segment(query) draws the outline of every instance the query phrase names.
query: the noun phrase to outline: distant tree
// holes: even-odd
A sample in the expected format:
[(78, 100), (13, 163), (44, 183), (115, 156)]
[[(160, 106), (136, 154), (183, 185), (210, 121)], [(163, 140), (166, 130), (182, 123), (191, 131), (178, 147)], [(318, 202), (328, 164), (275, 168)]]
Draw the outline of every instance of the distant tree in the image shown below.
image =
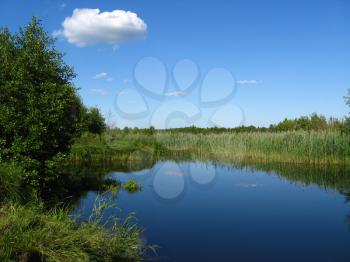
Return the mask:
[(287, 131), (294, 130), (296, 126), (295, 123), (296, 122), (292, 120), (285, 118), (287, 119), (285, 119), (281, 122), (276, 125), (275, 129), (278, 131)]
[[(346, 116), (344, 123), (344, 127), (343, 131), (344, 131), (349, 134), (350, 134), (350, 116), (348, 116), (347, 118)], [(345, 97), (345, 101), (348, 106), (350, 107), (350, 90), (349, 88), (347, 96)]]
[(151, 135), (155, 134), (155, 130), (156, 131), (154, 127), (155, 126), (150, 126), (149, 128), (145, 129), (145, 133), (149, 135)]
[(83, 119), (83, 130), (95, 134), (102, 134), (106, 129), (106, 125), (105, 120), (101, 113), (99, 109), (95, 107), (93, 107), (85, 110), (84, 116)]
[(54, 41), (44, 30), (39, 19), (33, 17), (30, 23), (18, 33), (11, 34), (7, 28), (0, 29), (0, 156), (0, 160), (6, 160), (10, 159), (25, 162), (26, 169), (35, 170), (29, 179), (31, 183), (37, 183), (38, 179), (45, 180), (45, 173), (46, 161), (51, 160), (60, 153), (64, 153), (68, 151), (72, 141), (79, 133), (83, 105), (72, 82), (75, 74), (72, 68), (64, 63), (62, 54), (54, 47)]
[(310, 118), (311, 125), (311, 129), (316, 130), (323, 130), (327, 128), (327, 121), (325, 117), (326, 116), (315, 114), (317, 113), (313, 113)]

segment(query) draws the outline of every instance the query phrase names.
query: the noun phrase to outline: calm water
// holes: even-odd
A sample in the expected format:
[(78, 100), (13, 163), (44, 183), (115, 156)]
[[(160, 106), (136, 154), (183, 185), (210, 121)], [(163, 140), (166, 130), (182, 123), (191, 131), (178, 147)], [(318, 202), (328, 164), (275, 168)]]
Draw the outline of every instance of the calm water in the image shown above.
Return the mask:
[[(125, 191), (119, 192), (115, 200), (118, 207), (106, 210), (106, 216), (113, 215), (124, 216), (131, 212), (136, 212), (138, 224), (145, 228), (145, 242), (159, 245), (158, 256), (159, 261), (350, 261), (350, 203), (348, 203), (350, 187), (350, 175), (338, 170), (313, 169), (294, 166), (239, 168), (223, 165), (217, 165), (200, 162), (185, 162), (179, 163), (164, 161), (156, 164), (150, 168), (134, 172), (110, 172), (108, 176), (123, 181), (135, 179), (144, 186), (142, 191), (131, 195)], [(88, 192), (77, 204), (76, 211), (87, 217), (90, 213), (96, 197), (96, 192)]]

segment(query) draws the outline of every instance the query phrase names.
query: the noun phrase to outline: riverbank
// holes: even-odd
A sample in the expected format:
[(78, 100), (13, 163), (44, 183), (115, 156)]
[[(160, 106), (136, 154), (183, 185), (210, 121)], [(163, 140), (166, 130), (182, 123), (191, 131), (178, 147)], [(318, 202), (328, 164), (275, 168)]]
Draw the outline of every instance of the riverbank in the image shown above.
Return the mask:
[[(110, 198), (120, 190), (125, 190), (132, 193), (140, 189), (139, 185), (133, 180), (123, 183), (118, 181), (105, 179), (99, 172), (93, 175), (71, 174), (70, 182), (66, 179), (64, 188), (58, 181), (56, 186), (60, 191), (52, 191), (44, 197), (38, 195), (37, 191), (23, 183), (22, 177), (25, 176), (25, 171), (17, 165), (0, 163), (0, 261), (7, 261), (112, 261), (140, 261), (148, 247), (140, 243), (141, 228), (137, 226), (131, 216), (122, 222), (116, 217), (112, 217), (108, 220), (113, 225), (107, 228), (101, 221), (105, 209), (110, 207)], [(77, 197), (88, 190), (99, 192), (100, 197), (96, 201), (93, 211), (89, 219), (77, 222), (76, 218), (72, 217), (70, 206), (74, 200), (74, 195)]]
[(229, 132), (217, 134), (195, 134), (166, 131), (155, 131), (152, 135), (142, 130), (133, 133), (117, 130), (105, 133), (100, 136), (86, 135), (76, 140), (71, 151), (71, 161), (76, 162), (101, 163), (119, 161), (152, 161), (168, 157), (179, 157), (183, 156), (236, 163), (248, 161), (286, 163), (303, 163), (329, 165), (350, 165), (350, 136), (337, 131), (298, 131), (276, 132), (245, 132), (235, 133)]

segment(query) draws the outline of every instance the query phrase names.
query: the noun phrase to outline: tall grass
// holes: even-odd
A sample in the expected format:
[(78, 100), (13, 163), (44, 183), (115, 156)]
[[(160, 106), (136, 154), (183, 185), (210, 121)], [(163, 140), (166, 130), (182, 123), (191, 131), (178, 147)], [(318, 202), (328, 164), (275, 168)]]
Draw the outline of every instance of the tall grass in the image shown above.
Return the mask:
[(114, 162), (145, 161), (151, 164), (159, 159), (174, 158), (197, 158), (209, 160), (228, 161), (240, 163), (248, 160), (261, 162), (298, 163), (325, 164), (350, 164), (350, 136), (337, 131), (303, 131), (272, 132), (235, 132), (199, 134), (194, 134), (182, 132), (158, 131), (151, 135), (140, 131), (136, 133), (125, 133), (117, 130), (113, 133), (105, 134), (100, 137), (86, 136), (76, 141), (73, 147), (71, 157), (74, 162), (97, 163)]
[(60, 208), (48, 211), (44, 209), (42, 205), (34, 204), (21, 205), (8, 203), (0, 208), (0, 261), (63, 261), (67, 262), (72, 261), (76, 262), (83, 261), (139, 261), (144, 251), (139, 241), (141, 230), (128, 219), (122, 223), (115, 219), (111, 228), (107, 228), (101, 225), (101, 207), (95, 208), (95, 215), (88, 221), (77, 225), (69, 214), (69, 210)]
[(259, 161), (283, 162), (288, 163), (306, 163), (329, 164), (350, 164), (350, 137), (339, 132), (327, 131), (294, 131), (292, 132), (268, 132), (264, 133), (260, 132), (233, 133), (197, 135), (180, 133), (175, 135), (166, 132), (156, 134), (157, 141), (169, 152), (177, 153), (187, 152), (215, 160), (235, 160), (239, 162), (249, 159)]
[(34, 196), (34, 191), (28, 186), (23, 182), (23, 177), (26, 175), (22, 168), (17, 165), (13, 163), (0, 163), (0, 202), (13, 201), (21, 202), (26, 199)]

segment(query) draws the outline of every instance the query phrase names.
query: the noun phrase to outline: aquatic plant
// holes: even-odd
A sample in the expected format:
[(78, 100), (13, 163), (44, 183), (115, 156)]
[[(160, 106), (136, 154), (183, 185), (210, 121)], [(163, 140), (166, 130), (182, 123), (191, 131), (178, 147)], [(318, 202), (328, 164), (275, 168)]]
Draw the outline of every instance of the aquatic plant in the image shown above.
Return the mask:
[(128, 180), (124, 185), (123, 183), (123, 188), (126, 190), (130, 193), (134, 193), (141, 190), (142, 189), (141, 185), (136, 182), (136, 180)]

